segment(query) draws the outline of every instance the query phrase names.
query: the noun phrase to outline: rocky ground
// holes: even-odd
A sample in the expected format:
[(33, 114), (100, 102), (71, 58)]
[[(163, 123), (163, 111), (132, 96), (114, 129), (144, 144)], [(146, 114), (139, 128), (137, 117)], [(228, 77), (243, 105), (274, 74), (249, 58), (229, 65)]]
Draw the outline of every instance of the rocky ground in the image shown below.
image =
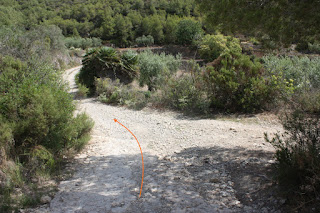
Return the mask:
[[(285, 200), (276, 196), (276, 188), (271, 175), (274, 150), (271, 145), (265, 142), (263, 136), (264, 132), (273, 133), (282, 130), (280, 125), (262, 116), (256, 116), (238, 119), (205, 119), (194, 117), (190, 117), (174, 112), (160, 112), (147, 108), (138, 112), (122, 107), (108, 106), (88, 97), (77, 101), (79, 111), (84, 111), (96, 122), (92, 134), (92, 139), (82, 153), (77, 155), (74, 162), (67, 165), (66, 170), (75, 170), (74, 175), (70, 178), (59, 183), (59, 190), (48, 205), (23, 212), (153, 212), (260, 212), (280, 212)], [(137, 137), (141, 145), (144, 155), (145, 173), (143, 189), (141, 199), (139, 193), (141, 181), (141, 157), (138, 145), (130, 133), (120, 125), (114, 122), (114, 118), (130, 129)], [(67, 70), (65, 77), (70, 83), (71, 92), (75, 92), (74, 76), (80, 67)]]

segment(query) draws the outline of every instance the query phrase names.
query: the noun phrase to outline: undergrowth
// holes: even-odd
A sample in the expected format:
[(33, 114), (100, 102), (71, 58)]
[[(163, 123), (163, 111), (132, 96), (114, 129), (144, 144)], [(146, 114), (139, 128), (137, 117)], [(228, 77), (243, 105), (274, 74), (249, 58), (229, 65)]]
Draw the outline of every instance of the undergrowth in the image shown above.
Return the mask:
[(0, 66), (1, 70), (0, 77), (0, 145), (0, 189), (1, 187), (0, 204), (1, 208), (9, 210), (13, 208), (17, 208), (32, 202), (27, 200), (23, 201), (20, 199), (22, 195), (17, 192), (15, 188), (19, 188), (28, 196), (34, 193), (26, 186), (34, 179), (42, 178), (47, 179), (57, 171), (60, 163), (68, 153), (78, 151), (88, 142), (90, 130), (93, 126), (93, 122), (86, 114), (80, 114), (74, 115), (75, 108), (72, 97), (67, 91), (66, 85), (62, 81), (60, 73), (55, 70), (49, 65), (33, 61), (23, 62), (8, 56), (0, 56)]

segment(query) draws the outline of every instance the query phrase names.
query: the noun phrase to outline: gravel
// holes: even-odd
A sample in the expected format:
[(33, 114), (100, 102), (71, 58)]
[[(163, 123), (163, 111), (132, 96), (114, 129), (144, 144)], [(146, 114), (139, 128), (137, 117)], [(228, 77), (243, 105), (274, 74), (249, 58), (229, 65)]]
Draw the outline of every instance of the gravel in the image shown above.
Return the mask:
[[(275, 185), (271, 178), (273, 147), (264, 141), (263, 132), (273, 133), (282, 130), (280, 125), (257, 120), (256, 122), (228, 121), (196, 118), (169, 111), (161, 112), (148, 108), (138, 111), (131, 110), (124, 107), (109, 106), (98, 102), (93, 98), (77, 100), (78, 111), (87, 113), (95, 122), (91, 140), (85, 149), (75, 157), (76, 161), (69, 165), (77, 170), (71, 178), (60, 183), (59, 190), (48, 206), (30, 210), (32, 212), (158, 212), (280, 212), (283, 202), (278, 202)], [(139, 193), (141, 181), (141, 159), (140, 150), (135, 140), (127, 130), (113, 120), (115, 118), (133, 132), (140, 142), (144, 157), (145, 171), (142, 195), (139, 199)], [(75, 92), (74, 76), (80, 68), (78, 67), (67, 71), (65, 77), (70, 83), (71, 92)]]

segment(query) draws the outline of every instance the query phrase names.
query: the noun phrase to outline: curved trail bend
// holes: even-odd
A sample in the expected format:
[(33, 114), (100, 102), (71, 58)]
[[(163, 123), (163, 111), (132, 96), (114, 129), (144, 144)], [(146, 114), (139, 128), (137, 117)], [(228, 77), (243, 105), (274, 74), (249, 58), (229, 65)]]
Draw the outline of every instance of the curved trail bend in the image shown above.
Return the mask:
[[(230, 121), (189, 118), (174, 112), (158, 112), (147, 108), (140, 111), (134, 111), (126, 108), (106, 105), (99, 102), (92, 98), (77, 100), (78, 110), (86, 112), (95, 122), (91, 140), (85, 149), (76, 157), (75, 163), (69, 166), (75, 167), (76, 171), (72, 178), (61, 182), (59, 186), (59, 191), (55, 196), (47, 209), (48, 212), (97, 212), (101, 213), (110, 212), (199, 212), (277, 212), (281, 203), (275, 198), (271, 180), (268, 174), (272, 160), (273, 148), (264, 142), (263, 133), (281, 131), (281, 126), (253, 118), (254, 122)], [(144, 184), (141, 199), (138, 198), (141, 181), (141, 157), (139, 148), (132, 135), (119, 125), (114, 122), (114, 117), (125, 125), (138, 137), (144, 155), (145, 169)], [(64, 77), (70, 84), (71, 93), (76, 91), (74, 77), (81, 67), (77, 67), (67, 70)]]

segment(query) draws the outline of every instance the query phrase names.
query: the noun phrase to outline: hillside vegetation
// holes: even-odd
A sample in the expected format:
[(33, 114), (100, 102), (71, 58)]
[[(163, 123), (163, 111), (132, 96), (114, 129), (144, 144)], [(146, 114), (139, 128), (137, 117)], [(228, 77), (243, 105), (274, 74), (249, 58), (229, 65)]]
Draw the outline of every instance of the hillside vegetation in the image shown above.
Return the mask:
[(197, 20), (201, 14), (197, 11), (194, 0), (183, 1), (181, 0), (167, 1), (169, 0), (155, 1), (131, 0), (120, 1), (118, 0), (105, 1), (105, 0), (84, 1), (76, 0), (67, 1), (65, 0), (53, 1), (35, 0), (31, 1), (27, 0), (18, 1), (10, 0), (6, 0), (0, 3), (0, 15), (1, 13), (0, 25), (9, 26), (17, 26), (29, 29), (37, 25), (57, 25), (62, 31), (64, 36), (68, 37), (72, 36), (91, 37), (95, 37), (100, 38), (105, 41), (110, 41), (120, 46), (127, 46), (135, 42), (136, 38), (143, 36), (152, 35), (156, 44), (171, 43), (176, 43), (179, 39), (175, 34), (179, 22), (186, 19)]
[[(37, 188), (40, 180), (48, 180), (57, 173), (65, 158), (80, 150), (87, 142), (94, 122), (84, 114), (75, 114), (75, 106), (65, 84), (62, 80), (62, 70), (74, 64), (74, 58), (82, 57), (82, 68), (76, 78), (79, 89), (78, 96), (92, 96), (104, 103), (125, 106), (136, 109), (147, 107), (166, 108), (196, 115), (260, 113), (266, 111), (278, 113), (286, 131), (284, 135), (264, 136), (276, 149), (276, 178), (285, 197), (294, 198), (290, 205), (300, 209), (314, 204), (319, 197), (320, 183), (320, 128), (319, 124), (320, 106), (320, 57), (315, 54), (320, 53), (319, 23), (320, 19), (316, 12), (320, 6), (318, 1), (254, 1), (164, 0), (158, 1), (148, 0), (67, 0), (1, 0), (0, 8), (0, 211), (7, 211), (38, 203), (40, 198)], [(136, 52), (131, 50), (118, 51), (115, 47), (144, 47), (154, 45), (167, 45), (175, 51), (178, 45), (189, 49), (194, 58), (183, 59), (182, 54), (156, 53), (148, 50)], [(267, 54), (257, 58), (253, 53), (256, 48)], [(250, 48), (244, 49), (244, 43), (248, 44)], [(199, 64), (195, 59), (200, 59), (203, 63)], [(307, 54), (302, 56), (297, 50)]]
[[(34, 205), (40, 202), (42, 194), (46, 192), (41, 185), (57, 176), (66, 158), (82, 149), (90, 137), (90, 131), (93, 126), (93, 121), (85, 114), (75, 114), (75, 105), (73, 101), (73, 97), (69, 94), (67, 85), (63, 82), (61, 69), (73, 63), (64, 42), (64, 37), (60, 28), (54, 25), (35, 25), (30, 28), (16, 23), (14, 17), (7, 17), (16, 14), (10, 10), (7, 15), (1, 16), (1, 20), (8, 18), (10, 26), (1, 25), (0, 30), (0, 157), (0, 212), (8, 212), (26, 206)], [(16, 20), (26, 21), (22, 16)], [(0, 11), (5, 11), (3, 6)], [(49, 188), (53, 186), (49, 184)]]

